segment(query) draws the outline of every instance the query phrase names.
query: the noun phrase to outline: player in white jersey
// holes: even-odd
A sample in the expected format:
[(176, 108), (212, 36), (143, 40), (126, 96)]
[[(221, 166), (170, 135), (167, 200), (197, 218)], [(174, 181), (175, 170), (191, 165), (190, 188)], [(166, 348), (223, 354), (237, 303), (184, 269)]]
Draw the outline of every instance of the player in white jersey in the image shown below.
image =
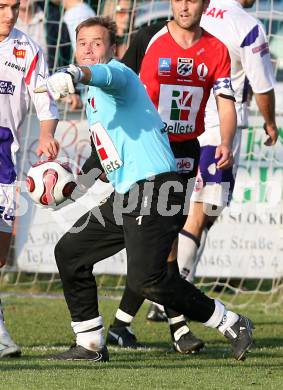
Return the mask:
[[(33, 93), (34, 88), (42, 83), (44, 79), (48, 77), (48, 67), (41, 50), (38, 45), (22, 32), (14, 28), (19, 12), (20, 0), (1, 0), (0, 5), (0, 244), (0, 268), (5, 265), (10, 243), (13, 222), (15, 218), (15, 201), (14, 197), (17, 175), (16, 154), (20, 146), (19, 134), (21, 127), (28, 112), (31, 100), (35, 107), (37, 116), (40, 122), (39, 145), (37, 151), (38, 156), (44, 154), (48, 157), (55, 157), (58, 152), (58, 143), (54, 138), (54, 134), (58, 120), (57, 106), (53, 99), (46, 93), (39, 96)], [(3, 314), (0, 305), (0, 357), (20, 354), (20, 349), (11, 339), (4, 325)]]
[(253, 6), (255, 0), (211, 0), (208, 8), (202, 17), (201, 26), (224, 43), (228, 47), (231, 60), (231, 81), (235, 93), (238, 129), (234, 140), (233, 151), (235, 163), (233, 169), (223, 170), (213, 169), (216, 165), (215, 150), (220, 141), (219, 119), (215, 99), (212, 95), (207, 104), (205, 116), (205, 132), (198, 138), (201, 146), (201, 154), (198, 173), (195, 188), (191, 198), (190, 214), (184, 228), (190, 235), (179, 234), (179, 243), (178, 258), (181, 275), (189, 280), (193, 281), (197, 264), (203, 251), (208, 230), (231, 199), (239, 157), (241, 134), (241, 129), (248, 127), (247, 98), (248, 86), (251, 86), (264, 121), (264, 129), (268, 137), (264, 145), (269, 146), (276, 144), (278, 134), (275, 117), (274, 76), (265, 32), (261, 23), (244, 9)]

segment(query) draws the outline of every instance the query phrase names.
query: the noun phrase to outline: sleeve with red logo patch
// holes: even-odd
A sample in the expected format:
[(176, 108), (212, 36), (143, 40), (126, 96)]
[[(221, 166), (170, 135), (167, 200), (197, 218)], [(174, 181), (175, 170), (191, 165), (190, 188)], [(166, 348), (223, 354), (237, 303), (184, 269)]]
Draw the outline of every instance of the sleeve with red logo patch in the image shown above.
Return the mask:
[(29, 92), (32, 101), (34, 105), (36, 110), (37, 116), (40, 121), (52, 119), (58, 119), (59, 117), (56, 103), (50, 96), (48, 93), (36, 94), (34, 93), (34, 89), (41, 85), (45, 83), (45, 81), (49, 74), (48, 70), (48, 66), (43, 53), (39, 47), (36, 53), (33, 52), (30, 63), (28, 63), (27, 69), (25, 75), (25, 82)]
[(273, 89), (275, 83), (274, 72), (271, 61), (267, 39), (264, 29), (261, 23), (257, 23), (247, 33), (240, 46), (240, 53), (242, 65), (245, 73), (249, 81), (253, 91), (256, 93), (264, 93)]
[(219, 46), (217, 48), (217, 55), (214, 54), (218, 61), (215, 73), (214, 81), (213, 90), (215, 96), (220, 95), (223, 97), (232, 98), (234, 97), (234, 94), (231, 83), (231, 61), (230, 56), (228, 50), (225, 45), (219, 42)]

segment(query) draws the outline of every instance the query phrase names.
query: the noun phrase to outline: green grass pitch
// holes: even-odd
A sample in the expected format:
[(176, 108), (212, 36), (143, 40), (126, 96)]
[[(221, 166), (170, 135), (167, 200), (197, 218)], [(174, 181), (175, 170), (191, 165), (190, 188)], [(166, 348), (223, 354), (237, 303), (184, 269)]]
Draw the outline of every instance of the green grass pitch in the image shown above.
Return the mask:
[[(258, 303), (242, 311), (254, 320), (256, 328), (255, 334), (256, 344), (245, 362), (237, 362), (231, 357), (229, 346), (226, 341), (218, 332), (195, 323), (191, 326), (194, 332), (206, 341), (206, 349), (198, 355), (183, 355), (173, 352), (166, 323), (150, 323), (144, 319), (148, 304), (143, 306), (134, 322), (133, 327), (139, 340), (150, 348), (142, 352), (110, 347), (110, 363), (77, 362), (60, 362), (47, 360), (48, 354), (64, 350), (72, 343), (73, 337), (70, 327), (70, 320), (64, 300), (60, 298), (33, 298), (9, 296), (4, 299), (6, 322), (12, 336), (22, 347), (22, 358), (0, 359), (0, 390), (17, 390), (66, 389), (70, 390), (89, 389), (121, 390), (128, 389), (207, 389), (212, 390), (229, 389), (283, 389), (283, 308), (278, 306), (266, 314)], [(103, 299), (100, 302), (100, 310), (105, 320), (105, 327), (108, 327), (118, 305), (118, 301)]]

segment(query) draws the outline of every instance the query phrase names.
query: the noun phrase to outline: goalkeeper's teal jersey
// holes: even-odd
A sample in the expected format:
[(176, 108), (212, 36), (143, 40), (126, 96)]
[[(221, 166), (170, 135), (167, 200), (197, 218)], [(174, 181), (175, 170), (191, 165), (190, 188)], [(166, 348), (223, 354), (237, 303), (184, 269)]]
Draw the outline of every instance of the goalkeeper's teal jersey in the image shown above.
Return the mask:
[(118, 193), (126, 193), (136, 182), (161, 173), (176, 171), (176, 163), (170, 147), (168, 137), (164, 130), (164, 124), (146, 92), (144, 87), (135, 73), (123, 64), (113, 59), (107, 64), (101, 64), (89, 66), (92, 74), (88, 95), (87, 110), (87, 116), (93, 140), (103, 167), (109, 180)]

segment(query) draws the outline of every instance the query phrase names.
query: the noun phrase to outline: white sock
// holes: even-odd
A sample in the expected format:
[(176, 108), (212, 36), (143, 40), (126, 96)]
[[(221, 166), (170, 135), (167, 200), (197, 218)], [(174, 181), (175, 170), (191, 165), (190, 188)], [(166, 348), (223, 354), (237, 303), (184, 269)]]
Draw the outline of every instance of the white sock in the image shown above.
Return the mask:
[(178, 264), (180, 271), (181, 277), (186, 279), (193, 267), (197, 253), (199, 245), (199, 240), (194, 236), (187, 232), (183, 230), (179, 233), (178, 244)]
[(224, 305), (219, 301), (218, 300), (214, 300), (215, 305), (215, 309), (212, 315), (207, 322), (204, 323), (205, 326), (213, 328), (217, 328), (220, 324), (222, 320), (226, 310)]
[(186, 317), (185, 319), (184, 315), (179, 315), (178, 317), (168, 318), (168, 324), (170, 325), (174, 325), (180, 322), (186, 322)]
[(218, 330), (223, 334), (225, 333), (227, 329), (231, 327), (238, 321), (239, 317), (239, 315), (233, 312), (228, 310), (227, 312), (225, 309), (225, 312), (221, 321), (218, 327)]
[(197, 252), (194, 258), (194, 262), (192, 267), (186, 279), (188, 281), (192, 284), (194, 280), (197, 267), (198, 264), (202, 256), (205, 246), (207, 235), (209, 230), (206, 228), (205, 228), (202, 233), (200, 242), (200, 246), (197, 248)]
[(117, 319), (123, 322), (130, 324), (132, 322), (133, 318), (134, 317), (120, 309), (118, 309), (115, 316)]
[(89, 350), (96, 351), (102, 349), (105, 344), (104, 336), (104, 332), (103, 321), (101, 316), (89, 320), (80, 322), (71, 322), (71, 325), (76, 336), (76, 344), (81, 346)]

